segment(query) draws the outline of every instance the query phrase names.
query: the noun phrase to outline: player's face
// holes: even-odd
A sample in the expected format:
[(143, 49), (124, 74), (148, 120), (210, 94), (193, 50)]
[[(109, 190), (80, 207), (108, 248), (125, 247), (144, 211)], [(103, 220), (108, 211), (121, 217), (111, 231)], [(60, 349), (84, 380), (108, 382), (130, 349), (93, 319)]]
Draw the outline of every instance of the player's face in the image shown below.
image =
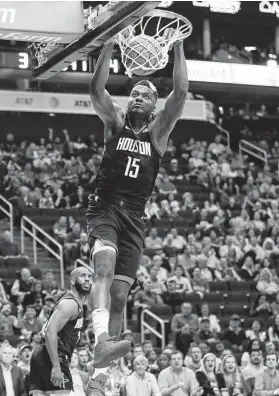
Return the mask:
[(132, 91), (129, 97), (128, 104), (128, 112), (129, 114), (138, 115), (144, 115), (149, 116), (152, 112), (154, 108), (156, 103), (156, 99), (153, 93), (148, 87), (142, 86), (136, 86)]
[(88, 294), (90, 291), (92, 284), (92, 274), (88, 271), (90, 270), (85, 269), (84, 271), (80, 272), (79, 276), (76, 278), (75, 283), (74, 285), (79, 293), (84, 294)]

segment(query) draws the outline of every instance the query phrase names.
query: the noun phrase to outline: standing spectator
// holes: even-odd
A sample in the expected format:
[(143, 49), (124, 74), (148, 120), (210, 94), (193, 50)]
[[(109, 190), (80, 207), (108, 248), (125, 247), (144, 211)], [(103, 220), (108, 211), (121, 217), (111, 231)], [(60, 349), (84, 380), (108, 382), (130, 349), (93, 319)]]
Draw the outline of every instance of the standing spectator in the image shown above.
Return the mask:
[(1, 396), (27, 396), (27, 394), (24, 381), (23, 374), (20, 368), (12, 364), (14, 358), (13, 353), (13, 349), (9, 344), (1, 345), (0, 352), (0, 392)]
[(217, 396), (221, 395), (221, 390), (225, 390), (226, 386), (223, 374), (217, 371), (217, 360), (214, 354), (208, 352), (203, 358), (202, 367), (202, 371), (196, 371), (196, 377), (199, 384), (203, 389), (203, 396)]
[(276, 369), (278, 361), (277, 355), (275, 353), (271, 353), (266, 355), (265, 364), (266, 362), (266, 368), (263, 373), (257, 375), (255, 379), (254, 396), (269, 396), (276, 395), (278, 391), (279, 387), (279, 371)]
[(160, 372), (158, 379), (158, 383), (161, 391), (161, 395), (164, 396), (172, 395), (175, 396), (200, 396), (203, 394), (202, 389), (200, 389), (194, 372), (188, 368), (183, 367), (183, 356), (181, 352), (177, 351), (173, 351), (171, 355), (171, 366), (166, 368)]
[(152, 374), (146, 371), (148, 366), (148, 362), (145, 356), (139, 354), (134, 360), (134, 372), (127, 378), (126, 385), (126, 392), (127, 396), (136, 396), (139, 394), (147, 396), (162, 396), (155, 376)]

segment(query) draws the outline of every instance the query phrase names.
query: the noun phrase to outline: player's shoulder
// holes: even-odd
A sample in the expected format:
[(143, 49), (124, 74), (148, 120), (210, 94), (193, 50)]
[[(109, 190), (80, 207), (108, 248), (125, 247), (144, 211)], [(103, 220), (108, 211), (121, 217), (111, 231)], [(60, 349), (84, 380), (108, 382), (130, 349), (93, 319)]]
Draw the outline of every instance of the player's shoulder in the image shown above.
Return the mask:
[(76, 308), (77, 309), (81, 308), (80, 307), (78, 302), (73, 296), (69, 296), (65, 295), (57, 302), (57, 306), (56, 307), (57, 309), (69, 312)]

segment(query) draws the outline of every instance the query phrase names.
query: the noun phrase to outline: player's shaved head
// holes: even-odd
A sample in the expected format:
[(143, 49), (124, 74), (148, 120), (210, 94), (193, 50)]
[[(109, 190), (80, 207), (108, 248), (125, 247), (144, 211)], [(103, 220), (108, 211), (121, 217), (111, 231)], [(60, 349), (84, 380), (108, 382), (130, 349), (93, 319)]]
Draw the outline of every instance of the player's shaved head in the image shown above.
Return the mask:
[(82, 267), (78, 267), (73, 270), (70, 275), (71, 278), (75, 280), (78, 279), (79, 276), (83, 273), (87, 273), (91, 275), (92, 275), (91, 271), (87, 268), (83, 266)]

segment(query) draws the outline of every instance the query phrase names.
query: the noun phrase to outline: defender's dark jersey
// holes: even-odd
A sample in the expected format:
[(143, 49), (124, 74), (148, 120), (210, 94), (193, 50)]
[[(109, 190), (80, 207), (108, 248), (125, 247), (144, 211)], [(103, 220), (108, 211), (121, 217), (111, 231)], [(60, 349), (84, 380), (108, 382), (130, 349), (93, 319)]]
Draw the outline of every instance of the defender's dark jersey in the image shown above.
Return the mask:
[(83, 326), (83, 308), (79, 304), (74, 295), (70, 292), (68, 292), (58, 301), (51, 311), (48, 321), (44, 325), (42, 332), (43, 340), (44, 338), (46, 329), (53, 313), (57, 307), (57, 305), (63, 300), (68, 299), (74, 299), (77, 303), (79, 307), (78, 314), (76, 318), (67, 322), (63, 328), (59, 331), (58, 336), (58, 353), (61, 353), (65, 355), (70, 359), (75, 348), (79, 340), (80, 336), (80, 332)]
[(135, 205), (144, 206), (152, 192), (159, 168), (161, 158), (152, 142), (148, 127), (145, 128), (139, 135), (135, 135), (128, 124), (126, 122), (123, 129), (105, 142), (104, 152), (102, 162), (100, 166), (96, 180), (96, 194), (107, 195), (127, 202), (131, 202)]

